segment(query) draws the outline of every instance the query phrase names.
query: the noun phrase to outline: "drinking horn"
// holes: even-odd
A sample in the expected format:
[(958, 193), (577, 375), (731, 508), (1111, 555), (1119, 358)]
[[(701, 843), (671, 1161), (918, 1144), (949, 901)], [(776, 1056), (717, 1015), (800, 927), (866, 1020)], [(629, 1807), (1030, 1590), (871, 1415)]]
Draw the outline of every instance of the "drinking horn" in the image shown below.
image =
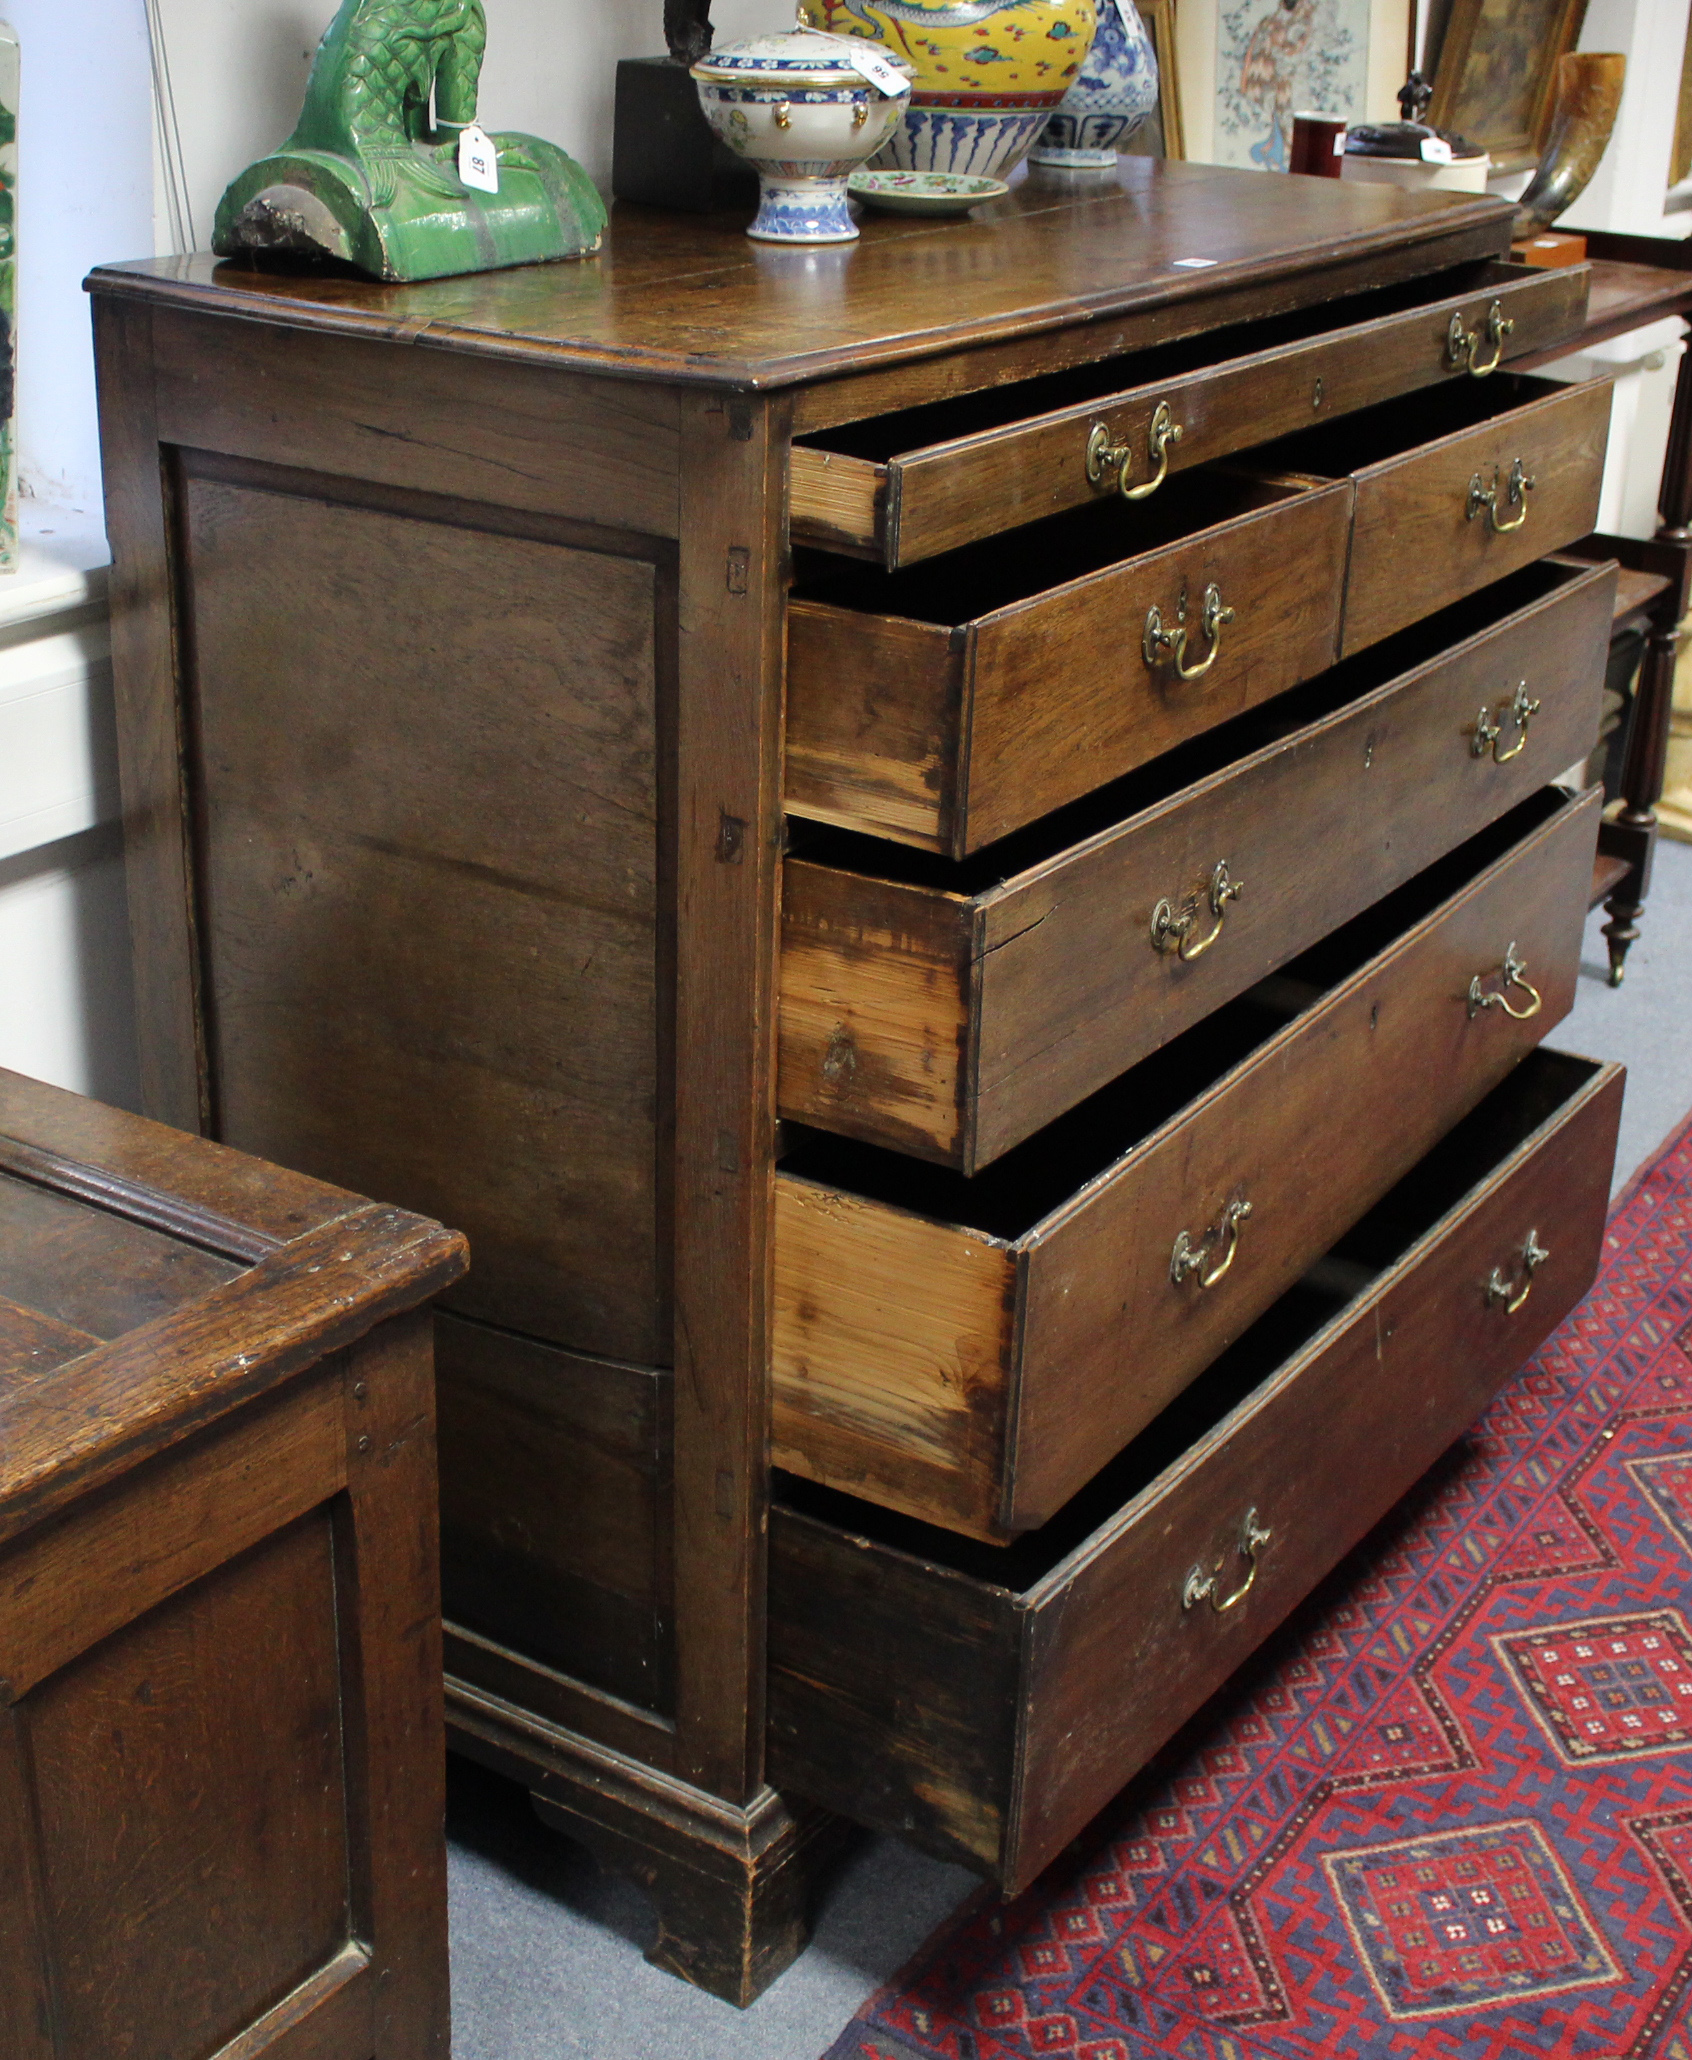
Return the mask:
[(1597, 169), (1610, 137), (1619, 106), (1627, 62), (1622, 53), (1567, 53), (1559, 60), (1554, 121), (1537, 170), (1518, 202), (1513, 234), (1518, 241), (1549, 227), (1583, 192)]

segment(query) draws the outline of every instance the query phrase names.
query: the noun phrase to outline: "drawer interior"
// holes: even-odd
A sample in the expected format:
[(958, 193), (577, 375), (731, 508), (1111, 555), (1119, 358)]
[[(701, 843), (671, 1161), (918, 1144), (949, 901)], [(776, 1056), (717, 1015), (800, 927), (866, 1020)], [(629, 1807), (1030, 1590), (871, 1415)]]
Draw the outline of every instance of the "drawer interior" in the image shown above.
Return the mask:
[(1408, 394), (1259, 447), (1236, 463), (1266, 474), (1284, 473), (1321, 480), (1342, 478), (1392, 460), (1411, 450), (1481, 426), (1528, 404), (1569, 390), (1564, 382), (1504, 372), (1480, 380), (1466, 379), (1435, 389)]
[(1200, 468), (1173, 478), (1151, 500), (1134, 504), (1118, 496), (1052, 516), (1010, 532), (978, 540), (894, 573), (803, 547), (795, 549), (792, 597), (877, 616), (895, 617), (943, 626), (962, 625), (1126, 561), (1130, 561), (1296, 496), (1314, 482), (1260, 477), (1251, 472)]
[(803, 818), (790, 818), (790, 852), (809, 861), (943, 892), (976, 895), (1028, 871), (1095, 836), (1111, 831), (1265, 747), (1329, 716), (1585, 575), (1587, 568), (1544, 561), (1535, 563), (1325, 671), (1312, 681), (1202, 733), (1151, 762), (959, 860)]
[(1594, 1061), (1538, 1047), (1344, 1238), (1043, 1527), (1003, 1546), (981, 1543), (786, 1474), (777, 1477), (781, 1505), (881, 1546), (1021, 1597), (1064, 1577), (1065, 1563), (1084, 1550), (1100, 1526), (1122, 1515), (1200, 1442), (1224, 1435), (1228, 1418), (1389, 1268), (1399, 1261), (1480, 1183), (1579, 1094), (1601, 1069)]
[(882, 464), (902, 453), (979, 434), (1087, 402), (1155, 384), (1240, 357), (1262, 353), (1442, 300), (1521, 280), (1526, 268), (1490, 260), (1260, 321), (1216, 329), (1204, 335), (1046, 375), (1006, 387), (992, 388), (831, 428), (795, 440), (800, 445)]
[(787, 1123), (783, 1172), (1012, 1243), (1080, 1195), (1185, 1106), (1454, 894), (1542, 824), (1572, 804), (1563, 790), (1547, 787), (1266, 980), (1217, 1011), (972, 1176), (829, 1132)]

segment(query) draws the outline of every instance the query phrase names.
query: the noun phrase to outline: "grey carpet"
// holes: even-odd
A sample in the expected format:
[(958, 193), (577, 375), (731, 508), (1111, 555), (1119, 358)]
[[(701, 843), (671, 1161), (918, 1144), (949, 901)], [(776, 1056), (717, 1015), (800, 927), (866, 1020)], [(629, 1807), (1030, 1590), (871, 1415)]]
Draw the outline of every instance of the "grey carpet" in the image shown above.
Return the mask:
[[(863, 2001), (974, 1887), (972, 1877), (888, 1839), (861, 1847), (835, 1881), (811, 1948), (751, 2010), (741, 2013), (647, 1966), (640, 1955), (652, 1921), (639, 1892), (600, 1873), (584, 1852), (533, 1822), (520, 1791), (455, 1761), (450, 1826), (455, 2060), (816, 2060)], [(1665, 844), (1624, 988), (1607, 988), (1600, 914), (1589, 925), (1578, 1004), (1551, 1040), (1566, 1049), (1624, 1061), (1630, 1069), (1617, 1171), (1618, 1185), (1654, 1150), (1692, 1103), (1692, 847)]]

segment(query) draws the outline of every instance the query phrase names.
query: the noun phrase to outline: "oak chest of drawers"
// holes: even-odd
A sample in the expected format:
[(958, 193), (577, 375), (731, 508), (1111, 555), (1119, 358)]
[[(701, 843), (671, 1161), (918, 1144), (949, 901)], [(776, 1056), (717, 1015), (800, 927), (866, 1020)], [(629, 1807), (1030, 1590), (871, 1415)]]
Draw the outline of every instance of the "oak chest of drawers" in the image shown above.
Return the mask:
[(1550, 785), (1594, 738), (1614, 574), (1554, 558), (1594, 525), (1608, 393), (1510, 373), (1579, 325), (1586, 278), (1509, 267), (1507, 206), (1128, 160), (1114, 185), (1025, 185), (966, 224), (871, 223), (855, 249), (757, 250), (737, 222), (620, 213), (602, 261), (396, 289), (163, 260), (95, 275), (132, 891), (148, 1097), (154, 1113), (462, 1226), (475, 1263), (438, 1322), (449, 1721), (458, 1746), (526, 1782), (540, 1810), (652, 1887), (664, 1963), (745, 2001), (797, 1950), (810, 1880), (846, 1819), (905, 1831), (1015, 1887), (1034, 1873), (1418, 1475), (1586, 1287), (1597, 1259), (1620, 1077), (1538, 1046), (1571, 1002), (1598, 802)]

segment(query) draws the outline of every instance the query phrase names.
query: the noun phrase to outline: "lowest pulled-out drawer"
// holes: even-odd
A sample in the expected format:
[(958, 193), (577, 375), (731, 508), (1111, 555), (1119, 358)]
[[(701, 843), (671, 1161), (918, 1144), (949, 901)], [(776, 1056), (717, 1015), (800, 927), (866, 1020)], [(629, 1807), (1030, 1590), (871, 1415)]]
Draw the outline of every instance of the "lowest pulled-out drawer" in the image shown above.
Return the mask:
[(1398, 400), (1174, 481), (1151, 502), (1083, 508), (896, 574), (817, 557), (804, 561), (789, 611), (786, 801), (789, 812), (962, 858), (1322, 671), (1326, 666), (1590, 533), (1595, 521), (1609, 421), (1609, 381), (1570, 387), (1503, 374)]
[(790, 504), (795, 539), (877, 559), (891, 570), (1103, 496), (1155, 493), (1166, 477), (1281, 434), (1444, 380), (1487, 376), (1503, 359), (1545, 349), (1579, 332), (1588, 300), (1586, 267), (1545, 271), (1491, 261), (1113, 360), (815, 433), (792, 450)]
[(1621, 1069), (1541, 1050), (1528, 1058), (1344, 1239), (1051, 1524), (1008, 1548), (980, 1547), (801, 1482), (788, 1484), (771, 1518), (768, 1775), (779, 1788), (913, 1840), (1022, 1889), (1439, 1456), (1591, 1284), (1601, 1247), (1623, 1081)]
[(1534, 566), (1302, 689), (962, 865), (841, 832), (802, 832), (785, 870), (778, 1095), (784, 1116), (974, 1172), (1397, 885), (1593, 748), (1609, 631), (1613, 572)]
[(778, 1466), (949, 1528), (994, 1540), (1043, 1524), (1228, 1345), (1568, 1011), (1573, 999), (1600, 800), (1546, 789), (1256, 989), (1208, 1019), (972, 1180), (870, 1147), (815, 1135), (784, 1159), (776, 1183), (772, 1450)]

